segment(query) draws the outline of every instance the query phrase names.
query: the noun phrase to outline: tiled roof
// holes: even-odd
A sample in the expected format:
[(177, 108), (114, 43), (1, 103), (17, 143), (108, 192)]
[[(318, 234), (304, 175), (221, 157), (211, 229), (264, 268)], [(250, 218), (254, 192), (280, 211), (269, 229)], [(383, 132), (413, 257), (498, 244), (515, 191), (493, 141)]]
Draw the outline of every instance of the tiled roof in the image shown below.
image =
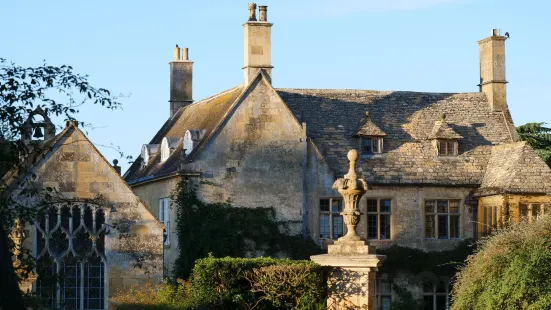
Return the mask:
[(492, 149), (491, 157), (479, 191), (480, 194), (491, 194), (496, 192), (519, 193), (551, 193), (551, 171), (545, 163), (531, 147), (525, 141), (497, 146)]
[[(512, 125), (509, 115), (501, 112), (492, 112), (484, 93), (430, 93), (357, 90), (303, 89), (277, 89), (278, 93), (301, 122), (306, 122), (307, 134), (318, 147), (336, 176), (346, 173), (347, 167), (346, 153), (352, 148), (359, 149), (359, 138), (354, 137), (367, 110), (371, 119), (386, 135), (384, 139), (384, 154), (360, 159), (363, 177), (369, 182), (377, 184), (433, 184), (480, 185), (491, 153), (492, 145), (510, 143), (513, 139), (509, 130)], [(438, 157), (435, 146), (429, 139), (436, 121), (440, 119), (445, 112), (448, 125), (464, 139), (459, 140), (459, 156)]]
[[(174, 116), (167, 120), (163, 126), (154, 137), (149, 144), (161, 144), (163, 137), (178, 138), (183, 138), (187, 130), (204, 130), (204, 136), (208, 136), (213, 129), (217, 126), (233, 103), (242, 92), (243, 86), (240, 85), (216, 95), (194, 103), (179, 110)], [(160, 152), (150, 159), (148, 165), (140, 169), (142, 160), (139, 156), (125, 174), (124, 177), (127, 182), (132, 183), (139, 182), (143, 180), (169, 175), (177, 172), (180, 166), (180, 155), (182, 148), (181, 140), (179, 140), (179, 145), (165, 162), (161, 162)]]

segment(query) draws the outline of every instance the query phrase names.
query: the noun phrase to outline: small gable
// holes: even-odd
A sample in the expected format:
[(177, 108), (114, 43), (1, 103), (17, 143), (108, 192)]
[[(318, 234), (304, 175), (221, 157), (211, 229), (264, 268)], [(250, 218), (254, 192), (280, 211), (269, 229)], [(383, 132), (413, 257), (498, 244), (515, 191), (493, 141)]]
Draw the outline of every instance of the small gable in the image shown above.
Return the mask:
[(355, 136), (369, 137), (370, 136), (386, 136), (386, 133), (382, 130), (374, 123), (369, 115), (369, 112), (366, 112), (364, 119), (361, 121), (363, 122), (360, 128), (356, 133)]
[(454, 131), (445, 120), (445, 114), (443, 114), (441, 119), (435, 122), (435, 123), (430, 135), (429, 134), (429, 139), (436, 139), (455, 140), (462, 139), (463, 137)]

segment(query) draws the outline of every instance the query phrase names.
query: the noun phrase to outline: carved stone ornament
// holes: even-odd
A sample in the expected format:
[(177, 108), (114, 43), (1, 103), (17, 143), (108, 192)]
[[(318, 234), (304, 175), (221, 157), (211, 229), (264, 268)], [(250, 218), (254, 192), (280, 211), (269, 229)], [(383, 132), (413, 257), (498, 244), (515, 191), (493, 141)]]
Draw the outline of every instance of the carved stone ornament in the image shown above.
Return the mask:
[(256, 3), (249, 3), (248, 6), (249, 13), (249, 17), (248, 21), (257, 21), (256, 14), (256, 10), (257, 6)]
[(347, 157), (350, 162), (350, 167), (348, 173), (342, 178), (335, 181), (332, 188), (338, 190), (343, 197), (344, 203), (344, 209), (341, 214), (347, 227), (347, 234), (339, 239), (339, 241), (358, 241), (362, 239), (356, 234), (356, 227), (360, 220), (362, 214), (359, 210), (358, 205), (359, 200), (368, 191), (368, 186), (364, 179), (359, 179), (356, 170), (356, 163), (359, 157), (358, 150), (350, 150), (347, 155)]

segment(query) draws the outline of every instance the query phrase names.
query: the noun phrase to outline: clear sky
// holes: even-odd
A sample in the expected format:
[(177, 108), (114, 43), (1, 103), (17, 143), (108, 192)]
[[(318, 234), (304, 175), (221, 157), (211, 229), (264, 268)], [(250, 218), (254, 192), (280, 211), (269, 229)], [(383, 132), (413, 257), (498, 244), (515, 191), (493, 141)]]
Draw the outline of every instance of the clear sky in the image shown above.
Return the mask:
[[(489, 36), (492, 28), (510, 32), (510, 40), (506, 41), (506, 54), (508, 89), (508, 103), (516, 125), (532, 121), (551, 122), (551, 1), (543, 0), (269, 0), (257, 3), (268, 5), (268, 20), (273, 23), (272, 40), (273, 83), (275, 87), (304, 88), (344, 88), (441, 92), (478, 92), (479, 58), (477, 41)], [(82, 108), (80, 119), (94, 124), (95, 128), (87, 132), (95, 144), (120, 146), (125, 153), (137, 157), (142, 144), (147, 144), (169, 115), (169, 65), (175, 44), (190, 49), (190, 59), (194, 61), (193, 99), (198, 100), (243, 82), (243, 31), (241, 26), (248, 18), (246, 0), (114, 1), (83, 1), (1, 0), (0, 5), (0, 56), (23, 66), (39, 65), (44, 59), (51, 65), (72, 65), (77, 72), (89, 74), (91, 83), (122, 95), (123, 110), (113, 112), (97, 108)], [(110, 161), (119, 156), (107, 147), (98, 147)], [(123, 161), (123, 172), (129, 166)]]

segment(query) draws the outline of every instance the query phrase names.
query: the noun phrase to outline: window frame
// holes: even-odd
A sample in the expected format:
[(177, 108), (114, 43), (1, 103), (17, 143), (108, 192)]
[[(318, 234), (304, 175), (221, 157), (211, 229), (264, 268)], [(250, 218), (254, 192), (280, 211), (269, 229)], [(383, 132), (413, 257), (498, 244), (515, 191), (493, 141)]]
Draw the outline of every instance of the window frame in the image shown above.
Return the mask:
[[(449, 279), (439, 278), (441, 279), (424, 279), (422, 282), (422, 290), (423, 302), (425, 302), (425, 297), (428, 296), (432, 297), (433, 304), (431, 308), (434, 310), (438, 309), (437, 306), (437, 297), (445, 296), (446, 300), (446, 309), (448, 309), (450, 305), (450, 283)], [(438, 282), (442, 282), (440, 281), (445, 282), (445, 292), (438, 292)], [(425, 292), (425, 283), (430, 282), (432, 283), (432, 292)], [(425, 307), (427, 306), (425, 303)]]
[[(437, 139), (437, 152), (438, 156), (457, 156), (458, 154), (458, 140), (452, 139)], [(446, 144), (445, 151), (447, 152), (443, 153), (441, 152), (442, 148), (441, 147), (442, 142)], [(449, 153), (450, 147), (450, 143), (452, 146), (452, 154)]]
[[(392, 240), (393, 235), (392, 226), (392, 198), (375, 198), (367, 197), (366, 200), (366, 240)], [(390, 238), (381, 238), (381, 215), (388, 215), (389, 226), (389, 230)], [(376, 238), (370, 238), (369, 233), (369, 219), (368, 221), (370, 215), (377, 215), (377, 222), (376, 226), (377, 236)], [(387, 199), (390, 203), (390, 208), (388, 212), (381, 212), (381, 201), (386, 201)], [(377, 211), (375, 212), (371, 211), (370, 213), (368, 200), (377, 200)]]
[[(360, 140), (360, 154), (365, 156), (382, 154), (383, 152), (383, 145), (384, 147), (383, 141), (383, 137), (381, 136), (362, 136)], [(371, 142), (370, 147), (371, 151), (367, 152), (364, 147), (364, 141), (367, 141), (365, 140), (370, 140)], [(373, 149), (373, 147), (375, 140), (378, 147), (378, 149), (376, 153)]]
[(170, 246), (170, 234), (171, 230), (170, 223), (170, 210), (171, 212), (170, 204), (170, 200), (168, 197), (164, 197), (159, 199), (159, 221), (164, 224), (165, 228), (166, 240), (165, 238), (164, 245), (166, 246)]
[[(344, 209), (344, 200), (340, 197), (326, 197), (324, 198), (320, 198), (318, 208), (319, 212), (318, 219), (318, 233), (319, 239), (324, 240), (337, 240), (342, 237), (346, 234), (346, 226), (344, 223), (344, 217), (340, 214)], [(321, 219), (322, 215), (329, 215), (329, 238), (321, 236)], [(334, 230), (333, 232), (334, 226), (333, 219), (336, 214), (341, 218), (342, 224), (342, 233), (339, 237), (334, 237)], [(321, 211), (321, 200), (329, 200), (329, 211)], [(333, 201), (337, 200), (341, 202), (340, 207), (341, 211), (333, 211), (332, 209)]]
[[(376, 309), (386, 310), (383, 306), (383, 302), (382, 302), (385, 297), (390, 299), (390, 310), (392, 307), (392, 294), (393, 292), (392, 287), (393, 281), (387, 277), (385, 276), (380, 276), (382, 277), (377, 276), (376, 299)], [(382, 290), (384, 282), (388, 282), (389, 291), (387, 292), (383, 292)]]
[[(424, 239), (441, 240), (460, 240), (463, 236), (462, 231), (463, 227), (462, 214), (462, 199), (425, 199), (423, 203), (423, 213), (424, 217), (423, 221), (424, 227)], [(447, 228), (447, 234), (445, 238), (441, 238), (439, 229), (440, 229), (440, 216), (446, 216)], [(459, 225), (457, 233), (458, 237), (451, 237), (452, 227), (451, 222), (451, 216), (458, 217)], [(434, 225), (433, 230), (432, 236), (427, 236), (427, 227), (428, 229), (427, 221), (427, 217), (432, 216)], [(439, 212), (438, 207), (438, 201), (447, 201), (447, 212)], [(450, 212), (450, 202), (458, 202), (458, 212)], [(433, 212), (427, 212), (427, 202), (434, 201)]]

